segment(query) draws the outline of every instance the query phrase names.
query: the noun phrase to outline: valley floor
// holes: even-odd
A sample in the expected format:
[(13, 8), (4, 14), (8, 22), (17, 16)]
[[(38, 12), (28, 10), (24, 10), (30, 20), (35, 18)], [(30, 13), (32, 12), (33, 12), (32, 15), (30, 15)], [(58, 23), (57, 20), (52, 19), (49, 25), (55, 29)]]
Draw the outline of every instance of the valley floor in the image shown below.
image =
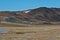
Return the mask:
[[(0, 33), (0, 40), (60, 40), (60, 25), (23, 25), (23, 24), (18, 26), (14, 25), (10, 25), (12, 26), (5, 24), (0, 24), (0, 29), (5, 29), (9, 31), (6, 33)], [(14, 28), (14, 26), (15, 26), (15, 27)], [(19, 26), (20, 26), (20, 27), (19, 28)], [(22, 28), (22, 26), (23, 26), (23, 27)]]

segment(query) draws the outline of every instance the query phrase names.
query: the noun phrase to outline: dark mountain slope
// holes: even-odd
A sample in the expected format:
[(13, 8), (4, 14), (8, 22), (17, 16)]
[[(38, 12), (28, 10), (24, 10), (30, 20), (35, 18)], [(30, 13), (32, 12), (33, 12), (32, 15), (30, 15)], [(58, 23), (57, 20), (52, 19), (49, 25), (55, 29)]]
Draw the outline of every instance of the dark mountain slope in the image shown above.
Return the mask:
[(53, 24), (50, 22), (55, 22), (53, 23), (59, 22), (60, 24), (60, 8), (51, 8), (42, 7), (38, 8), (29, 10), (20, 11), (12, 12), (14, 11), (11, 12), (7, 11), (3, 12), (5, 11), (1, 12), (0, 13), (0, 19), (1, 21), (1, 16), (3, 21), (18, 23), (22, 23), (33, 24), (43, 24), (47, 23), (48, 24)]

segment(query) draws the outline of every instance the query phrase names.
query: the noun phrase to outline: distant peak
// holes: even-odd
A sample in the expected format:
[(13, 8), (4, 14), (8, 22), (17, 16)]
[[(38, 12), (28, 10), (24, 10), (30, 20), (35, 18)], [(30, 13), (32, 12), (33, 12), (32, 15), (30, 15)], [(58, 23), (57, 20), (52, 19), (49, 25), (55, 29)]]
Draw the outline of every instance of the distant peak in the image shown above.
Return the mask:
[(46, 7), (39, 7), (42, 8), (48, 8)]

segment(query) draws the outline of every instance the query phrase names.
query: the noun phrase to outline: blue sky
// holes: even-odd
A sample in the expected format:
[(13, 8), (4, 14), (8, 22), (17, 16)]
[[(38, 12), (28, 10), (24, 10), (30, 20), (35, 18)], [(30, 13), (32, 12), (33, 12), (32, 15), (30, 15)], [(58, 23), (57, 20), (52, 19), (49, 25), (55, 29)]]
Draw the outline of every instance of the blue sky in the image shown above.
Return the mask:
[(60, 5), (58, 4), (60, 4), (60, 0), (0, 0), (0, 11), (16, 11), (17, 10), (18, 11), (23, 10), (36, 8), (41, 7), (57, 7), (58, 8), (59, 7), (60, 9)]

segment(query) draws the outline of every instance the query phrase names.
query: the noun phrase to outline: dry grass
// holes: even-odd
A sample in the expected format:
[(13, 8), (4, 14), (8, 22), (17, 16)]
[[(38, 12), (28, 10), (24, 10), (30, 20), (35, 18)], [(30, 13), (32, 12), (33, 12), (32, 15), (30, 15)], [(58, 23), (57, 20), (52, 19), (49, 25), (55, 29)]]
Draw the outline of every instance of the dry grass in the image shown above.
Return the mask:
[[(23, 25), (23, 28), (20, 24), (19, 27), (14, 25), (9, 26), (11, 25), (6, 26), (8, 25), (2, 25), (4, 24), (0, 25), (3, 27), (0, 27), (0, 29), (6, 29), (10, 31), (4, 35), (5, 40), (16, 40), (14, 39), (19, 40), (60, 40), (60, 25), (30, 25), (29, 26), (25, 25), (27, 26)], [(14, 28), (14, 26), (15, 26), (15, 27)]]

